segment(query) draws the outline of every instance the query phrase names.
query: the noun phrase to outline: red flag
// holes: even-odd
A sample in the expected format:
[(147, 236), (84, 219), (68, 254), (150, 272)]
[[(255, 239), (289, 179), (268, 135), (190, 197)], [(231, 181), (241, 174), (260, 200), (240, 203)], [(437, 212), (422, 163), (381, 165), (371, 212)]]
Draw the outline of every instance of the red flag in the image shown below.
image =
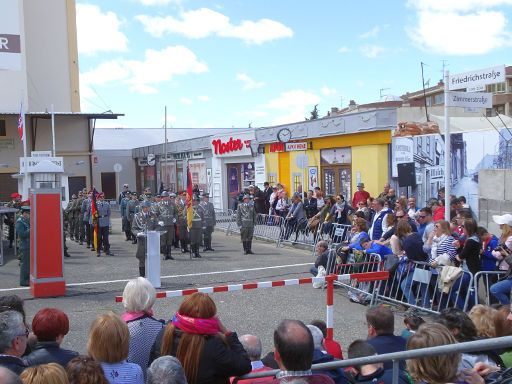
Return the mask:
[(187, 225), (190, 230), (190, 227), (191, 229), (193, 216), (192, 203), (193, 190), (192, 181), (191, 175), (188, 163), (187, 164), (187, 198), (186, 202), (187, 210)]
[(23, 117), (23, 107), (21, 102), (20, 109), (20, 113), (18, 121), (18, 125), (17, 127), (20, 138), (20, 139), (23, 143), (24, 138), (24, 134)]
[(96, 201), (98, 193), (94, 187), (92, 195), (91, 212), (92, 217), (93, 233), (93, 246), (96, 251), (99, 252), (98, 249), (98, 214)]

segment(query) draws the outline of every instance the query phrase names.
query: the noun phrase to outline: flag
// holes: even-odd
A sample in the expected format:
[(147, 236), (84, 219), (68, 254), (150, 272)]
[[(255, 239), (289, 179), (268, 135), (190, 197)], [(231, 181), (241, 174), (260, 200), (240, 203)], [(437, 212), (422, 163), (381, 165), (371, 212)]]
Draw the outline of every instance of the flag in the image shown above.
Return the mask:
[(96, 201), (98, 193), (95, 188), (93, 189), (91, 207), (92, 222), (93, 228), (92, 227), (93, 242), (93, 246), (96, 251), (99, 252), (98, 247), (98, 214)]
[(192, 184), (192, 180), (188, 162), (187, 163), (187, 197), (186, 201), (187, 213), (187, 225), (190, 230), (192, 223), (193, 216), (192, 203), (193, 189)]
[(20, 138), (20, 139), (23, 143), (24, 139), (24, 134), (23, 115), (23, 106), (21, 102), (20, 107), (20, 114), (18, 120), (18, 125), (17, 127)]

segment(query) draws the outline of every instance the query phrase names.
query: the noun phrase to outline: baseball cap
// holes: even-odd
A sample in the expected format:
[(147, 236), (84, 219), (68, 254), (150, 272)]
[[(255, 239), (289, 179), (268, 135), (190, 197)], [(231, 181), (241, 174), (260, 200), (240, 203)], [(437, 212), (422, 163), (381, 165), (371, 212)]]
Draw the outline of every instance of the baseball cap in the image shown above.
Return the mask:
[(502, 215), (493, 215), (492, 218), (494, 222), (500, 225), (502, 224), (506, 224), (510, 226), (512, 226), (512, 214), (506, 214)]

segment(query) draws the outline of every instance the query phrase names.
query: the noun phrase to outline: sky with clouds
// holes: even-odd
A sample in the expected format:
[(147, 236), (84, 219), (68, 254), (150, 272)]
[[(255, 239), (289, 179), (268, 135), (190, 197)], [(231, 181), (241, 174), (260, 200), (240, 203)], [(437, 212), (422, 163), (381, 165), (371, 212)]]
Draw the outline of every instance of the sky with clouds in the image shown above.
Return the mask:
[(321, 117), (332, 107), (347, 106), (351, 98), (359, 104), (380, 100), (381, 95), (399, 95), (421, 89), (421, 62), (425, 62), (425, 80), (434, 86), (442, 77), (443, 62), (451, 72), (463, 72), (502, 64), (511, 65), (512, 31), (512, 0), (423, 0), (361, 1), (320, 0), (313, 2), (286, 0), (275, 1), (223, 0), (214, 1), (190, 0), (77, 0), (77, 18), (81, 103), (83, 112), (103, 112), (109, 110), (127, 115), (118, 120), (101, 122), (105, 126), (149, 128), (161, 127), (164, 122), (164, 106), (168, 106), (168, 126), (188, 128), (259, 127), (304, 120), (317, 103)]

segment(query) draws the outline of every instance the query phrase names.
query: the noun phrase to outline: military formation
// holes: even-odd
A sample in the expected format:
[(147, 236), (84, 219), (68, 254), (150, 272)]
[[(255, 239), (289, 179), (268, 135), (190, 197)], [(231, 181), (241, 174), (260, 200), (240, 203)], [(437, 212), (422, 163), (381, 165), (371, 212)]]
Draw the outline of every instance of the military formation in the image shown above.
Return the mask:
[(182, 253), (190, 253), (191, 257), (201, 258), (200, 249), (201, 245), (203, 252), (214, 251), (212, 247), (212, 235), (216, 222), (215, 210), (213, 205), (209, 200), (209, 193), (203, 193), (201, 197), (197, 194), (193, 194), (192, 200), (191, 221), (187, 219), (187, 191), (177, 194), (165, 191), (157, 195), (152, 195), (150, 189), (145, 189), (143, 194), (139, 195), (135, 192), (130, 192), (126, 184), (119, 196), (118, 201), (122, 218), (122, 230), (125, 234), (125, 240), (137, 245), (136, 256), (138, 260), (139, 274), (145, 277), (146, 241), (146, 231), (156, 230), (160, 231), (160, 251), (164, 260), (173, 260), (172, 249), (180, 249)]

